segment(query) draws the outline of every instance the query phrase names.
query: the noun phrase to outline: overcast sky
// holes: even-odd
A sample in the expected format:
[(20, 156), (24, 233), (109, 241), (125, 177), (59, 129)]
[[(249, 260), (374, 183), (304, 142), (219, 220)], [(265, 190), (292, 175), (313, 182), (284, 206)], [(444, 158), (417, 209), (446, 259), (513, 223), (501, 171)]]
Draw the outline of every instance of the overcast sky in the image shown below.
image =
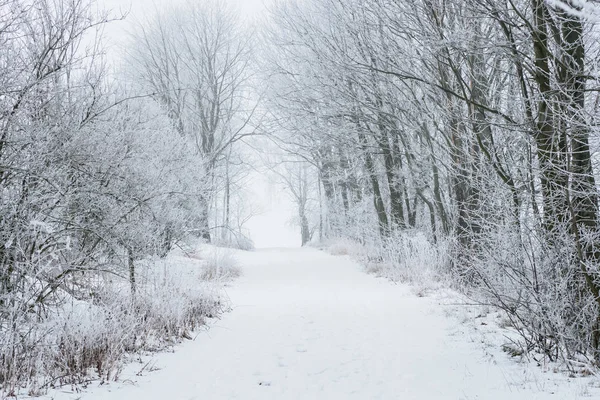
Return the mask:
[[(127, 14), (126, 18), (122, 21), (117, 21), (110, 24), (106, 27), (105, 34), (108, 41), (108, 45), (113, 48), (123, 43), (126, 34), (136, 20), (143, 20), (144, 16), (152, 15), (155, 10), (159, 10), (163, 7), (188, 1), (194, 2), (195, 1), (200, 2), (203, 0), (97, 0), (98, 5), (102, 8), (111, 11), (114, 16)], [(254, 19), (259, 18), (266, 13), (266, 4), (268, 4), (273, 0), (224, 0), (228, 3), (233, 5), (240, 10), (240, 14), (245, 18)]]
[[(107, 8), (117, 10), (121, 10), (126, 11), (130, 9), (133, 16), (142, 15), (146, 12), (153, 9), (155, 5), (159, 10), (162, 5), (171, 5), (186, 0), (98, 0), (99, 4), (103, 5)], [(241, 10), (244, 15), (248, 15), (250, 16), (259, 14), (265, 10), (264, 4), (270, 0), (226, 0), (228, 3), (233, 4)], [(203, 0), (194, 0), (198, 2)]]

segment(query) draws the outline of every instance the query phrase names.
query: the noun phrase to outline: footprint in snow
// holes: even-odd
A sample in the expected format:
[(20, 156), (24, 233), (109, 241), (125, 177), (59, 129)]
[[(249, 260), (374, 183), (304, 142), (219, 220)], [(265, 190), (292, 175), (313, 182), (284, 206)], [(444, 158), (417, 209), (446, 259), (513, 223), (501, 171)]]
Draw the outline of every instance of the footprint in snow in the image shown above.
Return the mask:
[(260, 386), (271, 386), (271, 382), (267, 381), (261, 381), (257, 384)]

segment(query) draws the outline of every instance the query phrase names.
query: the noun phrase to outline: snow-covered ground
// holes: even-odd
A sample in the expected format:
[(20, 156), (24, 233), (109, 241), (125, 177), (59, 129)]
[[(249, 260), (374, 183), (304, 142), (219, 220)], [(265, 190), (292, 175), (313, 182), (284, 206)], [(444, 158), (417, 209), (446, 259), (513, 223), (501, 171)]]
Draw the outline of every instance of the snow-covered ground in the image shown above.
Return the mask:
[(573, 379), (526, 364), (517, 364), (496, 346), (485, 346), (486, 339), (478, 332), (467, 327), (434, 297), (416, 297), (408, 286), (394, 284), (365, 274), (358, 265), (345, 256), (333, 256), (317, 250), (306, 249), (275, 249), (236, 253), (245, 274), (227, 288), (234, 309), (195, 338), (177, 347), (175, 352), (160, 354), (144, 369), (142, 364), (130, 364), (121, 375), (120, 381), (101, 386), (92, 383), (83, 393), (54, 392), (48, 395), (57, 400), (80, 398), (84, 400), (128, 400), (309, 399), (376, 399), (427, 400), (439, 399), (458, 400), (580, 399), (600, 398), (600, 389), (594, 387), (594, 378)]

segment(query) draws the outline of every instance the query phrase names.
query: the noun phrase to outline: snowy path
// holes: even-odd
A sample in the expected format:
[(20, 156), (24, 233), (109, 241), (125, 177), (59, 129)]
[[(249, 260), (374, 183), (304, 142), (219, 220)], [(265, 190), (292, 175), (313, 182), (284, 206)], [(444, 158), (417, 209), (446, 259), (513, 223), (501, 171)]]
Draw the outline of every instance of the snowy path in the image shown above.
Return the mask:
[(364, 274), (356, 264), (343, 257), (336, 257), (311, 249), (273, 249), (241, 254), (239, 258), (244, 268), (244, 276), (228, 289), (234, 309), (208, 331), (177, 348), (177, 352), (160, 355), (157, 361), (160, 370), (105, 387), (95, 388), (82, 396), (84, 400), (139, 400), (300, 399), (399, 399), (403, 400), (464, 399), (564, 399), (591, 398), (582, 380), (562, 380), (559, 388), (555, 387), (556, 374), (530, 371), (506, 361), (501, 352), (494, 359), (503, 361), (496, 363), (484, 354), (483, 347), (450, 333), (457, 322), (445, 317), (433, 300), (412, 295), (408, 289)]

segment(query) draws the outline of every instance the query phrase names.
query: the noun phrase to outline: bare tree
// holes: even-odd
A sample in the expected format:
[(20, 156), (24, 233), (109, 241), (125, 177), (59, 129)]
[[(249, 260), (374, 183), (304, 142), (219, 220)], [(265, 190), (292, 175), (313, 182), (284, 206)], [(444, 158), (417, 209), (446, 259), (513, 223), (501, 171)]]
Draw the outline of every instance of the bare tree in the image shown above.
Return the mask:
[[(159, 11), (152, 20), (140, 24), (130, 48), (130, 57), (137, 67), (131, 72), (139, 76), (142, 86), (150, 90), (182, 136), (189, 138), (196, 148), (198, 155), (204, 161), (209, 187), (217, 164), (227, 159), (228, 149), (244, 137), (251, 134), (247, 129), (254, 110), (248, 92), (250, 49), (250, 35), (243, 31), (239, 20), (234, 11), (227, 6), (224, 1), (216, 0), (200, 4), (191, 2), (181, 7), (176, 7), (165, 13)], [(209, 211), (212, 195), (210, 190), (200, 196), (203, 206), (198, 222), (197, 234), (210, 242)]]
[(410, 229), (428, 232), (432, 241), (453, 242), (452, 272), (470, 288), (483, 288), (493, 303), (507, 312), (521, 330), (527, 349), (536, 349), (552, 359), (581, 353), (598, 364), (600, 292), (598, 276), (598, 213), (597, 172), (593, 169), (597, 79), (592, 62), (598, 54), (596, 21), (584, 16), (585, 2), (524, 0), (505, 3), (494, 0), (449, 2), (436, 0), (368, 1), (315, 0), (276, 7), (270, 41), (278, 46), (270, 62), (273, 80), (273, 109), (290, 135), (278, 133), (279, 140), (293, 153), (302, 155), (319, 167), (330, 218), (346, 227), (330, 233), (349, 237), (357, 220), (346, 216), (358, 214), (365, 194), (371, 199), (371, 214), (360, 222), (378, 230), (383, 239), (377, 246), (394, 248), (394, 238)]

